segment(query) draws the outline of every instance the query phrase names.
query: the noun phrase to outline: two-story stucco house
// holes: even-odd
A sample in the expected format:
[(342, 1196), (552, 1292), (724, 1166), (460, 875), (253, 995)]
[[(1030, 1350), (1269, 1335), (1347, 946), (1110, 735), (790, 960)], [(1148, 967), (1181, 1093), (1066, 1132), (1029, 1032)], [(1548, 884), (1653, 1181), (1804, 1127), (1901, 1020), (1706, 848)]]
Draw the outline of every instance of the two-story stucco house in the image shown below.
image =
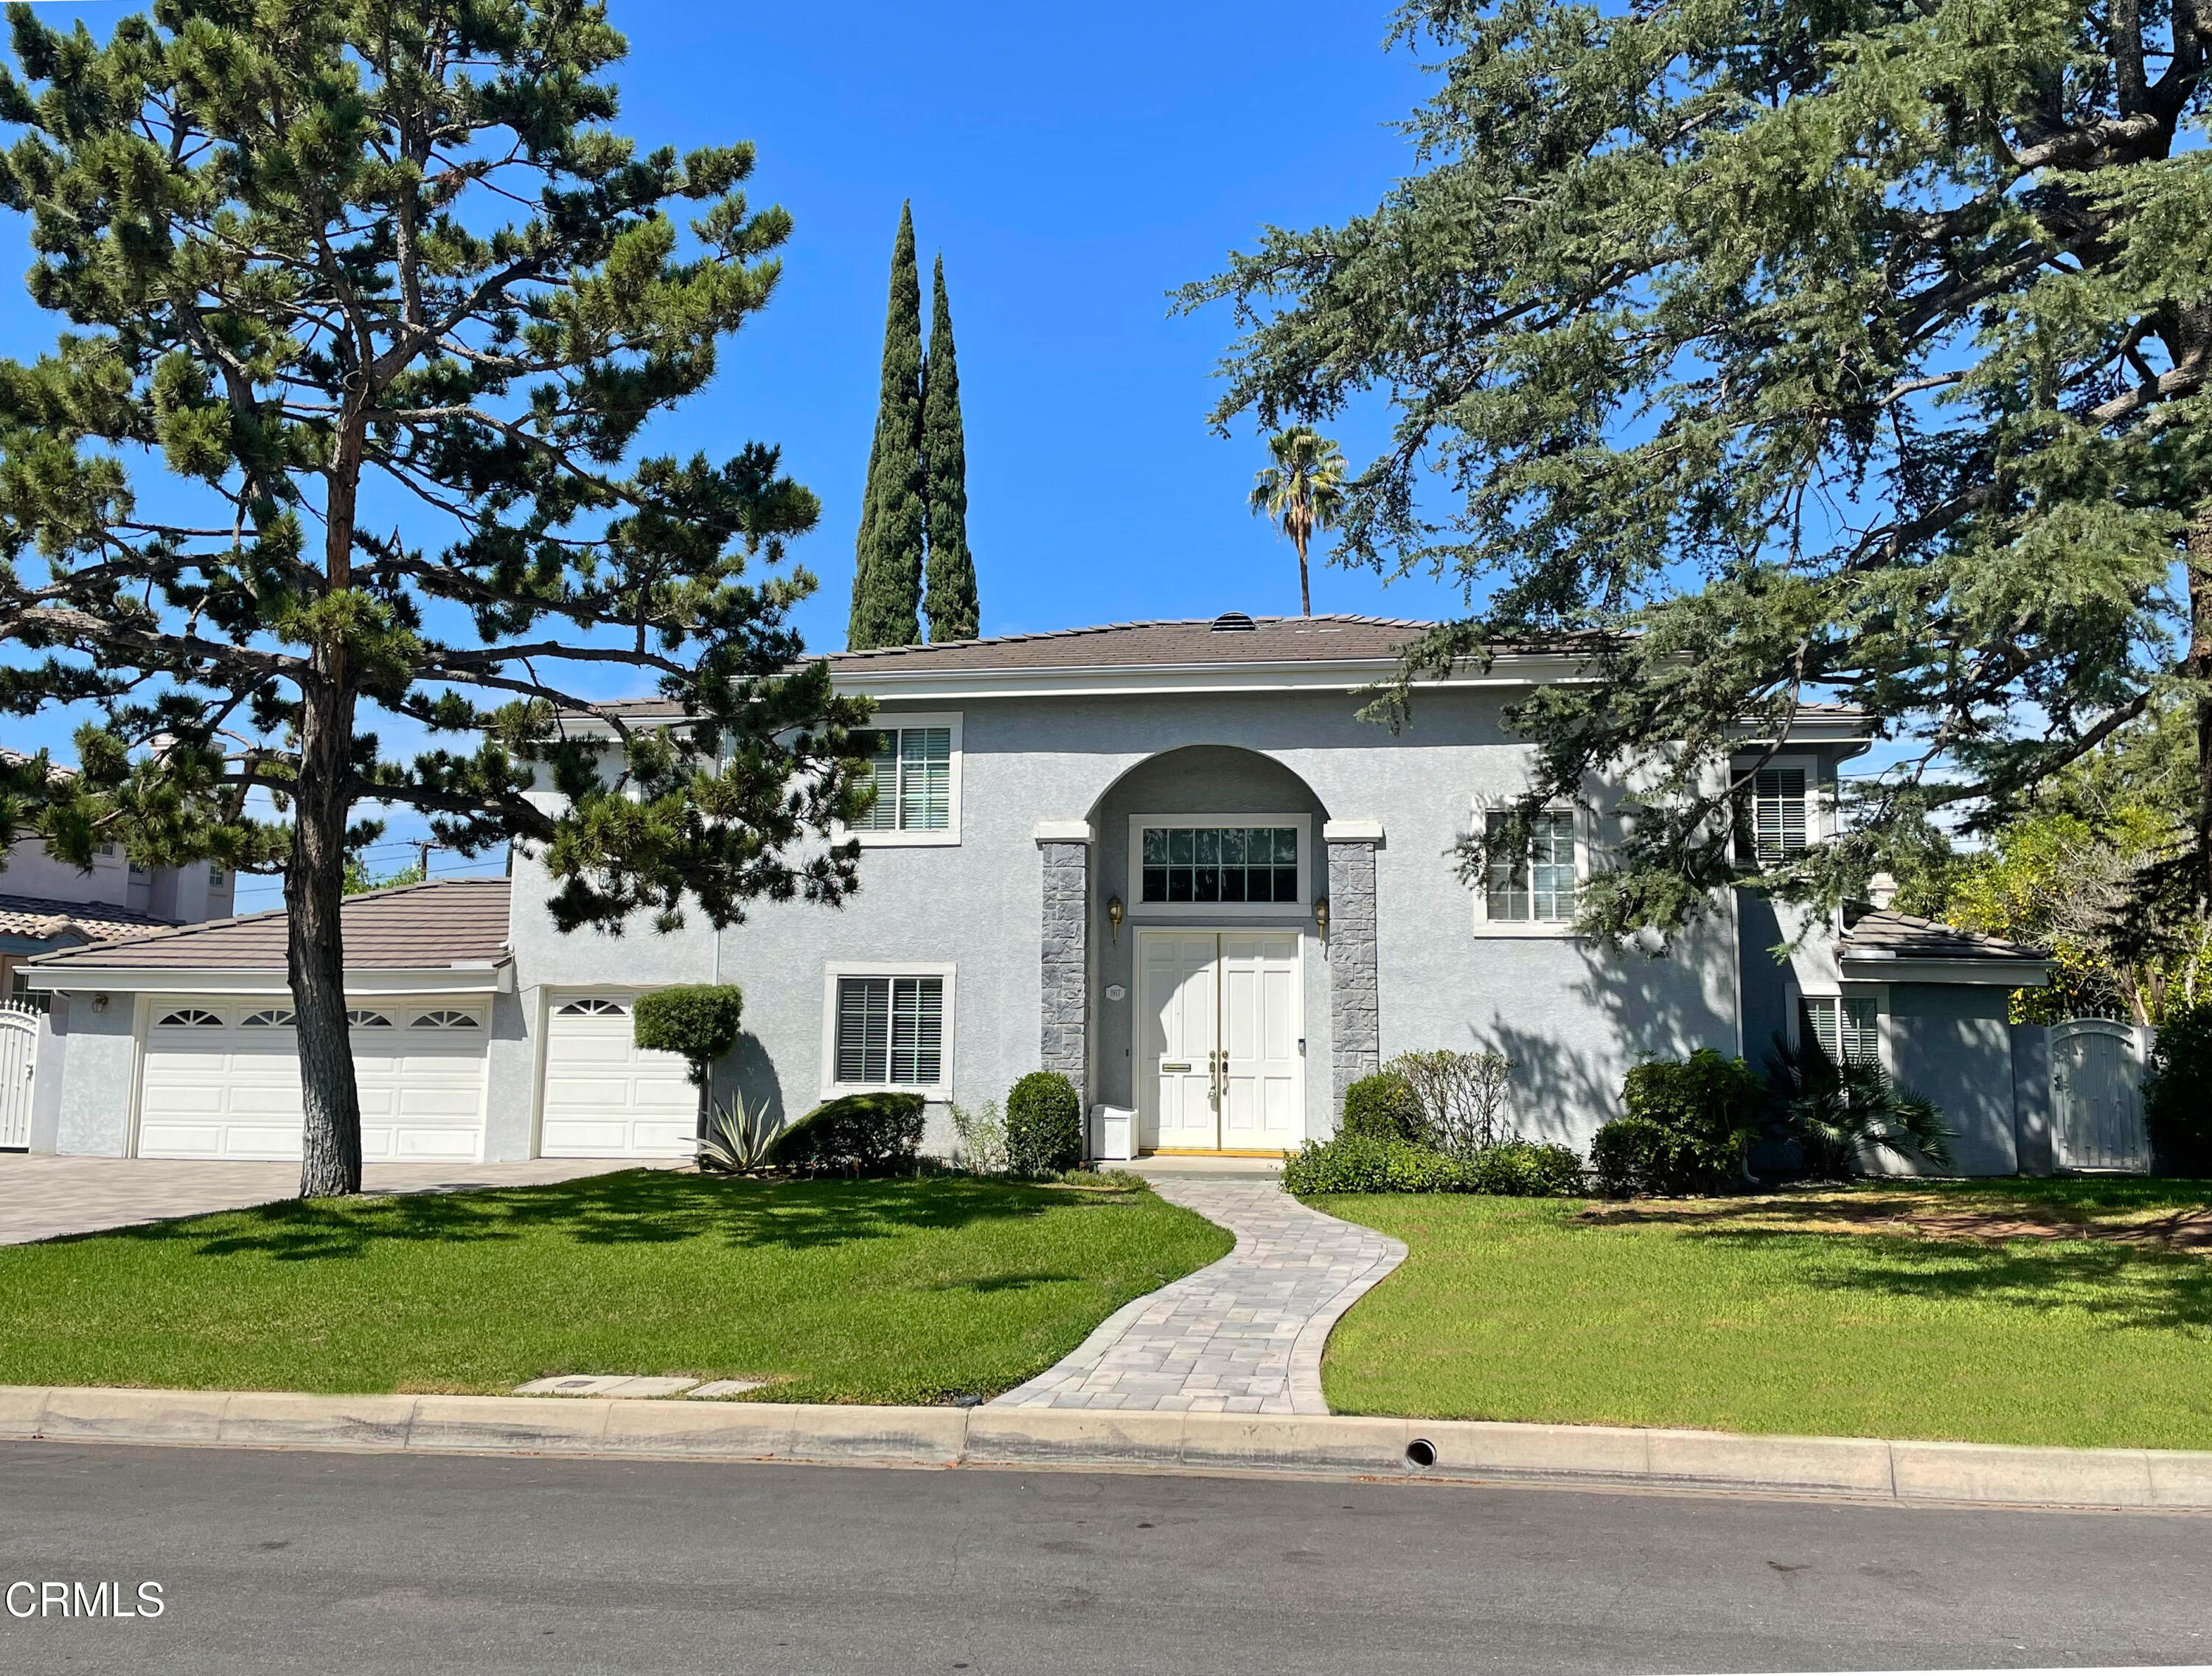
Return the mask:
[[(1616, 834), (1617, 786), (1538, 823), (1522, 862), (1462, 880), (1452, 849), (1523, 790), (1530, 756), (1501, 713), (1528, 686), (1570, 676), (1565, 659), (1527, 654), (1419, 689), (1409, 724), (1395, 734), (1355, 714), (1419, 624), (1356, 616), (1254, 620), (1236, 614), (831, 656), (840, 687), (876, 700), (878, 805), (862, 840), (861, 890), (843, 909), (768, 903), (732, 930), (561, 935), (548, 920), (544, 876), (522, 854), (510, 880), (435, 884), (355, 898), (344, 911), (372, 1157), (680, 1155), (691, 1146), (694, 1102), (678, 1063), (631, 1046), (629, 1009), (639, 993), (671, 982), (735, 981), (744, 988), (746, 1035), (716, 1082), (793, 1114), (856, 1089), (910, 1088), (943, 1108), (1002, 1098), (1015, 1078), (1041, 1066), (1066, 1072), (1096, 1107), (1131, 1110), (1140, 1150), (1278, 1152), (1332, 1131), (1345, 1085), (1404, 1048), (1497, 1047), (1515, 1061), (1515, 1109), (1523, 1133), (1586, 1145), (1638, 1058), (1709, 1046), (1761, 1062), (1777, 1039), (1810, 1030), (1837, 1053), (1879, 1056), (1946, 1105), (1971, 1172), (2048, 1168), (2046, 1122), (2027, 1039), (2005, 1023), (2008, 992), (2045, 975), (2033, 953), (1878, 910), (1808, 934), (1784, 960), (1775, 910), (1739, 892), (1658, 953), (1615, 950), (1574, 933), (1576, 894)], [(70, 1151), (240, 1157), (295, 1154), (298, 1106), (278, 914), (45, 957), (33, 979), (61, 996), (50, 1027), (66, 1070), (41, 1106), (35, 1145)], [(1759, 779), (1745, 841), (1783, 848), (1822, 841), (1832, 820), (1838, 768), (1869, 743), (1855, 715), (1808, 709)], [(662, 720), (651, 701), (625, 707), (633, 723)]]

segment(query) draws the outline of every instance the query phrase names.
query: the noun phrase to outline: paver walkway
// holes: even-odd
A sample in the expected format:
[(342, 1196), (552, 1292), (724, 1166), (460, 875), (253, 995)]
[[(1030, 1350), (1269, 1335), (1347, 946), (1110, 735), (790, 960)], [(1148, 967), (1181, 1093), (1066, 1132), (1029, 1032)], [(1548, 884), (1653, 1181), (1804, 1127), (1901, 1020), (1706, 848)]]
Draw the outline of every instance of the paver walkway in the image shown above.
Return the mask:
[(1321, 1356), (1328, 1332), (1351, 1304), (1397, 1266), (1407, 1254), (1401, 1242), (1308, 1209), (1270, 1181), (1169, 1176), (1153, 1181), (1159, 1194), (1231, 1230), (1237, 1240), (1231, 1255), (1125, 1306), (1103, 1323), (1075, 1351), (1036, 1377), (995, 1399), (994, 1406), (1327, 1414), (1320, 1379)]
[[(301, 1169), (297, 1163), (234, 1163), (0, 1154), (0, 1244), (17, 1243), (263, 1204), (294, 1197), (297, 1193)], [(514, 1163), (370, 1164), (364, 1168), (364, 1190), (374, 1193), (525, 1185), (564, 1180), (636, 1167), (639, 1161), (543, 1159)]]

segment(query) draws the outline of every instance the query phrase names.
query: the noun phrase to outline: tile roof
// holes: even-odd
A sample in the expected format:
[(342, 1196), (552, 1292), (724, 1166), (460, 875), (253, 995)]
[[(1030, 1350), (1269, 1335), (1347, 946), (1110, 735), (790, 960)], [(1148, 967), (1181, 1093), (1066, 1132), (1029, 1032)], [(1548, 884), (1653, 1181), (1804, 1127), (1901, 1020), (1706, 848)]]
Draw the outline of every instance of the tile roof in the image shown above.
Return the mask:
[(1218, 618), (1126, 622), (915, 647), (887, 647), (830, 654), (826, 660), (841, 673), (892, 665), (936, 670), (991, 670), (1388, 659), (1433, 624), (1424, 621), (1347, 615), (1248, 618), (1233, 612)]
[[(341, 925), (348, 971), (418, 969), (493, 962), (506, 956), (510, 881), (501, 878), (435, 880), (349, 896), (341, 908)], [(88, 948), (38, 956), (40, 969), (63, 967), (237, 970), (283, 969), (286, 967), (287, 914), (281, 909), (186, 926)]]
[(1903, 960), (1982, 960), (2045, 963), (2050, 956), (2039, 950), (1892, 910), (1869, 908), (1851, 919), (1838, 947), (1844, 957), (1886, 956)]
[(117, 904), (86, 902), (0, 894), (0, 934), (40, 938), (58, 936), (73, 928), (97, 942), (130, 937), (176, 925), (178, 921), (138, 912)]

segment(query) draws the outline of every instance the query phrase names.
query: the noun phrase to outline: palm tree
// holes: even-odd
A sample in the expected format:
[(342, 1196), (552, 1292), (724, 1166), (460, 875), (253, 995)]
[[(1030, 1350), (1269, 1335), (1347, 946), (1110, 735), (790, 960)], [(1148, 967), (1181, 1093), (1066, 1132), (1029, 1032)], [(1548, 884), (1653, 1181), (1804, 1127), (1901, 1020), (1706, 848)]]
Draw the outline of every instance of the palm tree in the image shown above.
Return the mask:
[(1268, 440), (1274, 464), (1257, 473), (1249, 501), (1254, 514), (1266, 513), (1292, 542), (1299, 561), (1302, 615), (1311, 616), (1308, 550), (1312, 536), (1334, 525), (1343, 509), (1347, 465), (1335, 442), (1306, 425), (1293, 426)]

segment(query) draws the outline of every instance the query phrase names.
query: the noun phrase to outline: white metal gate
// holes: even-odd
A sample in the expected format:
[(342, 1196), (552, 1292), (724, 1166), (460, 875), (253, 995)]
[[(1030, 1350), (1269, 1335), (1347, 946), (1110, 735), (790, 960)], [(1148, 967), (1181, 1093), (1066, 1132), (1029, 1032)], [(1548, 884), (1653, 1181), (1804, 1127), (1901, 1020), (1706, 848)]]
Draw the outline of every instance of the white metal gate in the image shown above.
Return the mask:
[(2137, 1032), (2130, 1026), (2106, 1019), (2076, 1019), (2051, 1027), (2049, 1033), (2051, 1074), (2058, 1166), (2066, 1169), (2148, 1172), (2151, 1161), (2141, 1093), (2142, 1063)]
[(37, 1011), (9, 1003), (0, 1003), (0, 1150), (28, 1148), (33, 1102), (33, 1084), (40, 1017)]

